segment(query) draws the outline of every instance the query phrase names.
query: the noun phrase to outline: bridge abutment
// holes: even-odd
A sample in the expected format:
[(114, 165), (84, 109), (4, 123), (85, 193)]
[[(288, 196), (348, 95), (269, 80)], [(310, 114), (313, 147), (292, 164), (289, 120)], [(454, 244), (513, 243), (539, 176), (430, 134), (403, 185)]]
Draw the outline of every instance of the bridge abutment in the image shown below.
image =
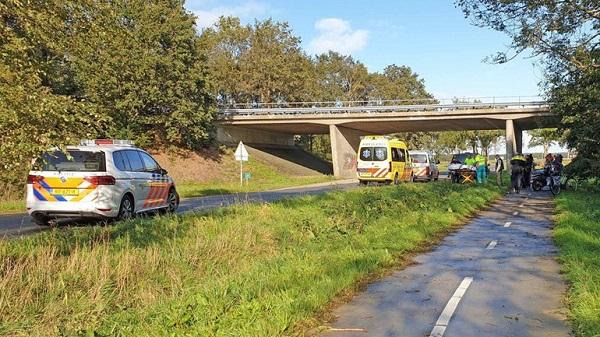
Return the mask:
[(506, 150), (507, 162), (517, 153), (522, 153), (522, 137), (523, 133), (521, 128), (515, 123), (515, 120), (510, 119), (506, 121)]
[(360, 137), (365, 133), (358, 130), (352, 129), (337, 125), (330, 125), (330, 137), (332, 153), (333, 170), (335, 178), (356, 178), (356, 172), (357, 154), (360, 141)]

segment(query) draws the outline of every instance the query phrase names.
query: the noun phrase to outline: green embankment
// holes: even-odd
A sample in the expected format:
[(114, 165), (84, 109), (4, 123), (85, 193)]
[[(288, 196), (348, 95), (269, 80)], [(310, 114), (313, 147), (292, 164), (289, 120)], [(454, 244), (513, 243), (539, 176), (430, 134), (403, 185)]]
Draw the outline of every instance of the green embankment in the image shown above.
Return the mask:
[(564, 192), (557, 199), (557, 224), (554, 235), (560, 252), (560, 260), (570, 285), (567, 300), (570, 311), (570, 317), (573, 327), (576, 336), (595, 337), (600, 336), (600, 192), (579, 191), (577, 192)]
[(75, 335), (106, 336), (277, 336), (296, 334), (318, 325), (318, 318), (333, 300), (353, 290), (361, 281), (401, 264), (404, 258), (431, 245), (436, 239), (501, 193), (494, 185), (468, 186), (440, 182), (341, 191), (265, 204), (240, 205), (200, 214), (144, 219), (107, 226), (57, 229), (22, 238), (0, 241), (0, 335), (15, 336)]
[(324, 175), (304, 176), (296, 176), (281, 172), (266, 163), (256, 160), (252, 160), (244, 164), (244, 172), (250, 172), (251, 178), (241, 186), (239, 179), (239, 174), (237, 162), (232, 170), (229, 166), (226, 168), (230, 173), (226, 176), (214, 181), (201, 183), (190, 181), (183, 181), (178, 184), (178, 191), (182, 197), (194, 197), (219, 194), (262, 191), (273, 189), (333, 181), (333, 176)]

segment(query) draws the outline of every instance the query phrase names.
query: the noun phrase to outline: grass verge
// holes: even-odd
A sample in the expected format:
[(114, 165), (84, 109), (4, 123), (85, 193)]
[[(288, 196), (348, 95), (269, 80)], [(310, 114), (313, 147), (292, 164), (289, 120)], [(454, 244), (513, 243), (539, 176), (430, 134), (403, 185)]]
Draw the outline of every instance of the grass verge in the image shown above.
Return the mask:
[(404, 257), (419, 250), (500, 194), (500, 190), (493, 186), (467, 186), (441, 182), (430, 184), (406, 184), (398, 187), (368, 188), (286, 200), (270, 204), (239, 205), (202, 214), (136, 220), (105, 227), (61, 228), (18, 239), (0, 241), (0, 335), (15, 336), (77, 335), (104, 336), (279, 336), (301, 334), (332, 300), (368, 277), (396, 266)]
[(596, 192), (585, 191), (569, 192), (560, 193), (557, 199), (557, 225), (554, 233), (555, 241), (559, 249), (561, 262), (570, 286), (567, 298), (573, 328), (576, 336), (587, 337), (600, 337), (600, 193)]

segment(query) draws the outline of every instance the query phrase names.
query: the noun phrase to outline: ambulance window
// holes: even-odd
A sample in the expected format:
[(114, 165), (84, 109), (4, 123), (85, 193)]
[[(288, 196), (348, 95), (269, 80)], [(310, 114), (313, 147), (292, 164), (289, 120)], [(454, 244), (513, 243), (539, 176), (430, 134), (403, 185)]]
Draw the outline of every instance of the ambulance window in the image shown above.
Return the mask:
[(392, 161), (396, 162), (399, 161), (398, 149), (396, 148), (392, 148), (391, 151), (392, 157)]
[(374, 160), (378, 161), (382, 161), (387, 159), (387, 148), (383, 147), (375, 147), (374, 150), (375, 159)]
[(141, 158), (138, 151), (132, 150), (126, 150), (128, 151), (124, 151), (129, 162), (131, 171), (140, 172), (146, 171), (145, 170), (145, 168)]
[(365, 161), (383, 161), (387, 159), (387, 148), (385, 147), (364, 147), (360, 148), (360, 160)]
[(118, 170), (123, 171), (131, 171), (131, 170), (128, 159), (123, 151), (118, 151), (113, 153), (113, 161)]
[(155, 160), (149, 155), (147, 153), (141, 152), (140, 153), (144, 163), (145, 169), (148, 172), (157, 172), (159, 168), (159, 166)]

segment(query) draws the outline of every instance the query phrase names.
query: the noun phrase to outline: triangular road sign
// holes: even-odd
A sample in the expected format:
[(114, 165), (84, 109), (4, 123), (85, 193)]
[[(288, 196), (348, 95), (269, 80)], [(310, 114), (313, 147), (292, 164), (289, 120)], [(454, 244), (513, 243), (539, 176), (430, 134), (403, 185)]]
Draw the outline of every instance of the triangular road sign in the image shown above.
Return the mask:
[(234, 154), (236, 160), (239, 161), (248, 161), (249, 155), (247, 150), (243, 143), (240, 141), (238, 145)]

